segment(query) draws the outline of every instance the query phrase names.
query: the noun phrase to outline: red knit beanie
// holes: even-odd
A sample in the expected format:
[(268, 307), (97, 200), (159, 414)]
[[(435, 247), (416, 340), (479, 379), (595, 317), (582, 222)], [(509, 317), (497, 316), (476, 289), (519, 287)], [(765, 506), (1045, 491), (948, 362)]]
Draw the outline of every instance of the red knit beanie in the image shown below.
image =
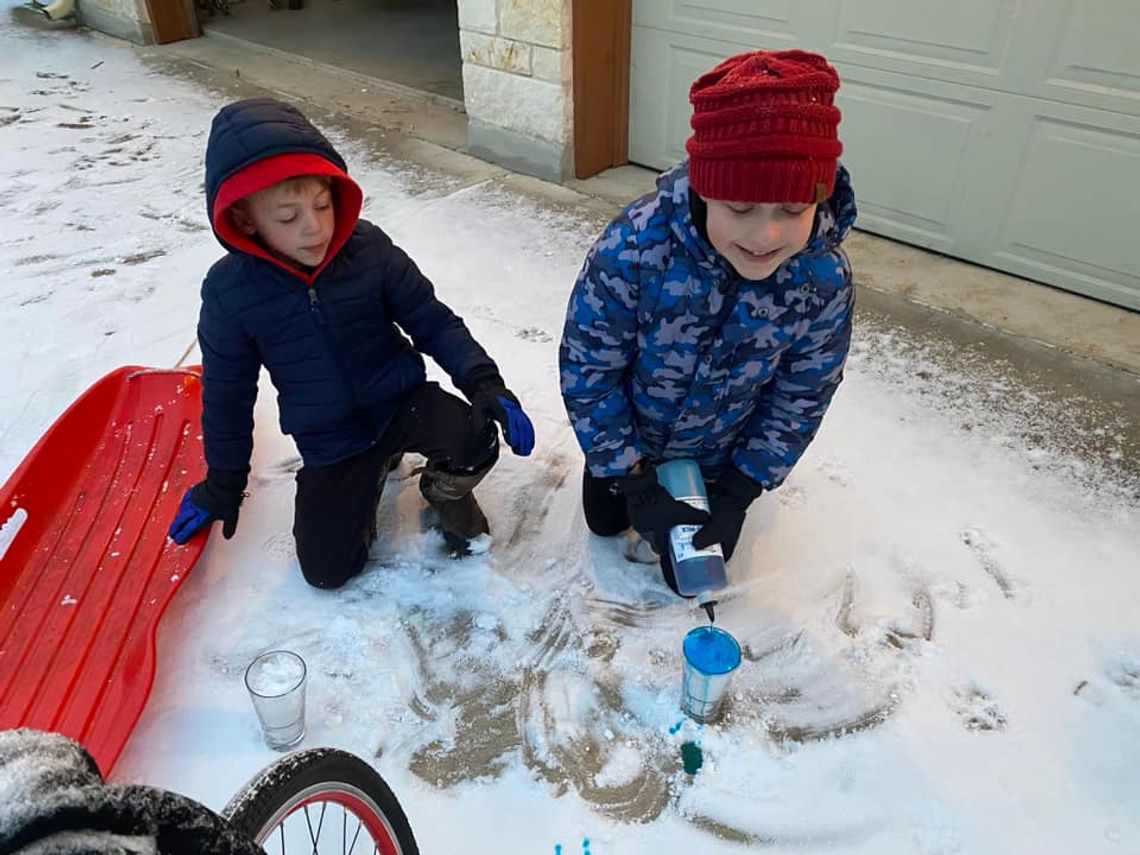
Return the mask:
[(760, 51), (733, 56), (696, 80), (689, 93), (694, 109), (691, 124), (694, 132), (688, 141), (690, 186), (706, 199), (753, 203), (812, 203), (825, 201), (832, 192), (842, 146), (836, 135), (841, 113), (832, 103), (839, 86), (838, 74), (821, 55), (794, 50), (776, 52)]

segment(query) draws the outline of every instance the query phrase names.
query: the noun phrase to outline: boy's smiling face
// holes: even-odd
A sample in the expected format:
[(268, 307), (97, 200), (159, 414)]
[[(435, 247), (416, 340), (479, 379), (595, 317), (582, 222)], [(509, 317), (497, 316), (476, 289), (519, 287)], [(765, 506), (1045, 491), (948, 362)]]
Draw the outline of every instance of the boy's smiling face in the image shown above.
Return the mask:
[(316, 267), (324, 260), (332, 240), (335, 224), (335, 213), (330, 181), (313, 176), (285, 181), (247, 197), (231, 208), (234, 224), (248, 235), (258, 235), (268, 248), (283, 259), (304, 267)]
[(817, 205), (796, 203), (780, 204), (765, 203), (753, 204), (707, 199), (707, 229), (710, 242), (717, 251), (728, 260), (740, 276), (749, 280), (762, 280), (773, 274), (782, 263), (803, 249), (811, 235)]

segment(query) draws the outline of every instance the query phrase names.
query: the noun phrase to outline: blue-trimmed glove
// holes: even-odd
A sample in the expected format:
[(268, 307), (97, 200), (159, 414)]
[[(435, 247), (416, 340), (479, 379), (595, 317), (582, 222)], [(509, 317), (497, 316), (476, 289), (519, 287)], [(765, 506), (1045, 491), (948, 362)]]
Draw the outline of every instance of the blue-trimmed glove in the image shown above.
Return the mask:
[(505, 386), (501, 378), (493, 377), (479, 381), (471, 392), (472, 416), (473, 429), (477, 432), (483, 432), (491, 421), (497, 422), (501, 427), (507, 443), (515, 454), (528, 457), (535, 447), (535, 435), (532, 422), (523, 410), (519, 401)]
[(185, 492), (177, 514), (169, 529), (169, 536), (177, 545), (184, 545), (196, 534), (218, 519), (223, 522), (222, 532), (225, 539), (231, 539), (236, 530), (240, 506), (243, 499), (248, 476), (248, 469), (241, 471), (209, 469), (206, 479)]

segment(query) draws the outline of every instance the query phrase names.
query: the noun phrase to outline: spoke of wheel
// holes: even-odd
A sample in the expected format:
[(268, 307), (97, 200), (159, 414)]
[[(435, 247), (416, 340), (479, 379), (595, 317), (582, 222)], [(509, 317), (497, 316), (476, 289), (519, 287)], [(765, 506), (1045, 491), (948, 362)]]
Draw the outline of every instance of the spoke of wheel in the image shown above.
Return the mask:
[(345, 851), (344, 847), (347, 840), (347, 809), (342, 807), (342, 855), (345, 855)]
[(312, 848), (312, 855), (319, 855), (319, 847), (318, 842), (327, 804), (327, 802), (322, 802), (322, 808), (317, 827), (316, 833), (314, 834), (308, 805), (304, 806), (305, 815)]
[(309, 810), (309, 806), (305, 805), (303, 809), (305, 815), (310, 841), (313, 846), (313, 852), (316, 852), (316, 847)]
[(321, 806), (321, 813), (318, 821), (317, 836), (317, 841), (315, 842), (313, 855), (319, 855), (319, 839), (323, 825), (325, 814), (328, 804), (327, 802), (323, 802)]
[(279, 827), (281, 842), (281, 855), (286, 855), (285, 842), (285, 822), (284, 819)]
[[(353, 838), (352, 843), (349, 848), (347, 855), (352, 855), (356, 843), (363, 825), (359, 818), (354, 815), (354, 819), (357, 819), (358, 825)], [(347, 816), (347, 809), (346, 814)]]

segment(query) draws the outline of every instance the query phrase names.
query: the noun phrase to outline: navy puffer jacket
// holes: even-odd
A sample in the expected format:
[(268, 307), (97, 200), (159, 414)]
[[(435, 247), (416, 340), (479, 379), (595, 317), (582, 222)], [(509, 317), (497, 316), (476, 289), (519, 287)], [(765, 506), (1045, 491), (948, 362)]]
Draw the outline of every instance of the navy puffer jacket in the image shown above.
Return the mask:
[[(497, 375), (497, 367), (456, 315), (435, 297), (431, 283), (379, 227), (359, 219), (362, 191), (346, 174), (344, 161), (322, 134), (290, 105), (264, 98), (237, 102), (222, 109), (213, 121), (206, 156), (207, 205), (214, 233), (229, 253), (210, 269), (203, 284), (198, 334), (204, 363), (204, 443), (208, 466), (239, 471), (248, 466), (252, 450), (253, 409), (260, 366), (265, 365), (278, 394), (281, 429), (294, 437), (306, 466), (324, 466), (364, 451), (376, 443), (390, 419), (395, 404), (427, 379), (421, 352), (430, 355), (468, 396), (474, 382)], [(300, 270), (278, 259), (232, 224), (225, 211), (238, 200), (290, 177), (311, 174), (331, 176), (337, 225), (323, 264), (312, 270)]]

